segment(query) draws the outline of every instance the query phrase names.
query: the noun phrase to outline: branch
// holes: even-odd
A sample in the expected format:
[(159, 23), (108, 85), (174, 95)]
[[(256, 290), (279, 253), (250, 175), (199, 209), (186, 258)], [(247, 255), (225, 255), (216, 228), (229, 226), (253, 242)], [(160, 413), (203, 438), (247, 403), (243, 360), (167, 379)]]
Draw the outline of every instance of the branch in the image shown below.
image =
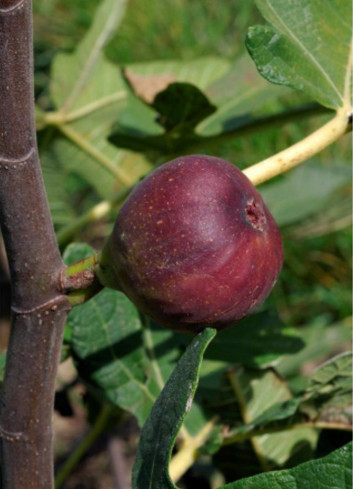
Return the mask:
[(53, 489), (52, 417), (56, 371), (59, 360), (63, 329), (70, 304), (59, 288), (59, 275), (63, 267), (51, 220), (39, 163), (34, 122), (31, 0), (2, 0), (0, 8), (0, 219), (11, 275), (13, 317), (4, 384), (1, 401), (1, 423), (0, 427), (3, 489)]

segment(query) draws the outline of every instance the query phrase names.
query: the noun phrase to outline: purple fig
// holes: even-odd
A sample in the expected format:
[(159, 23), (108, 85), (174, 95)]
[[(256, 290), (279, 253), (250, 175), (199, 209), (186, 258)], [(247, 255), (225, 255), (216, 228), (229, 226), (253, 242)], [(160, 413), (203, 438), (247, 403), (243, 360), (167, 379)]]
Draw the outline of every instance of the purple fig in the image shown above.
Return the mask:
[(259, 193), (241, 171), (232, 164), (218, 158), (200, 155), (192, 155), (178, 158), (157, 168), (138, 185), (130, 195), (119, 212), (113, 231), (103, 250), (98, 275), (103, 284), (123, 291), (138, 308), (158, 323), (175, 330), (191, 332), (198, 332), (207, 326), (223, 329), (238, 321), (258, 307), (270, 293), (280, 271), (283, 260), (283, 249), (280, 234), (276, 224)]

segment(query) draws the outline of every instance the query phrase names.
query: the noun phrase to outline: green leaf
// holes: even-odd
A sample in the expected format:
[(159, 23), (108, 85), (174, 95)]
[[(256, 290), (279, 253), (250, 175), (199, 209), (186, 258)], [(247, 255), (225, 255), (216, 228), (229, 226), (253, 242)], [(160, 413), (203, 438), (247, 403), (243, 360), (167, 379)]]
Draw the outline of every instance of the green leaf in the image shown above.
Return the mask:
[[(108, 142), (107, 138), (114, 122), (123, 106), (122, 102), (112, 100), (109, 104), (107, 100), (97, 105), (94, 110), (87, 107), (87, 112), (84, 117), (73, 116), (73, 119), (65, 119), (60, 123), (59, 128), (64, 137), (57, 137), (51, 142), (50, 147), (44, 152), (44, 166), (51, 170), (43, 170), (59, 179), (60, 175), (77, 174), (92, 186), (103, 199), (111, 198), (122, 186), (130, 186), (143, 175), (150, 170), (151, 166), (142, 156), (132, 154), (125, 151), (120, 151)], [(111, 75), (103, 69), (95, 75), (98, 79), (101, 76), (111, 79)]]
[(324, 358), (328, 358), (332, 356), (333, 352), (341, 350), (344, 345), (352, 343), (352, 329), (351, 324), (352, 322), (350, 317), (338, 323), (328, 324), (326, 317), (319, 317), (316, 322), (298, 329), (297, 333), (304, 343), (305, 347), (295, 355), (285, 355), (276, 366), (276, 369), (282, 377), (289, 378), (300, 379), (301, 390), (307, 386), (307, 380), (303, 388), (302, 382), (306, 379), (301, 375), (302, 366), (308, 362), (313, 362), (317, 365)]
[(315, 371), (311, 377), (310, 382), (307, 388), (307, 392), (321, 394), (329, 394), (335, 391), (339, 385), (339, 387), (351, 388), (352, 382), (352, 352), (348, 352), (337, 356), (327, 362)]
[(314, 421), (324, 423), (337, 425), (348, 429), (352, 429), (352, 352), (346, 352), (331, 359), (315, 371), (310, 377), (308, 386), (301, 396), (303, 400), (299, 408), (301, 412), (305, 413), (306, 417)]
[(205, 95), (196, 87), (191, 84), (183, 83), (172, 83), (164, 90), (157, 94), (152, 105), (159, 114), (158, 121), (165, 129), (167, 132), (176, 131), (181, 134), (194, 129), (197, 124), (216, 110), (214, 106), (209, 101)]
[(134, 413), (141, 424), (147, 416), (155, 399), (153, 383), (155, 379), (149, 373), (149, 364), (148, 359), (143, 349), (143, 340), (140, 320), (137, 310), (129, 300), (122, 294), (113, 290), (105, 289), (86, 303), (73, 309), (69, 315), (68, 324), (72, 331), (71, 347), (75, 358), (78, 371), (83, 378), (98, 389), (106, 398), (114, 404)]
[(260, 73), (269, 81), (278, 84), (286, 85), (304, 92), (323, 105), (335, 109), (350, 104), (350, 79), (351, 63), (350, 59), (352, 30), (351, 23), (351, 2), (343, 0), (293, 0), (286, 2), (279, 0), (257, 0), (257, 5), (265, 19), (269, 22), (272, 26), (255, 26), (249, 29), (246, 40), (246, 45), (257, 66)]
[(319, 164), (316, 160), (310, 163), (299, 167), (288, 173), (280, 180), (266, 184), (261, 189), (261, 193), (266, 203), (279, 226), (289, 225), (304, 219), (324, 208), (330, 205), (333, 193), (338, 191), (341, 187), (351, 181), (351, 173), (349, 165), (339, 164), (325, 165)]
[[(206, 407), (219, 417), (228, 430), (224, 440), (225, 444), (214, 457), (214, 463), (225, 475), (228, 481), (250, 476), (257, 472), (283, 468), (307, 461), (313, 456), (318, 437), (318, 431), (311, 428), (298, 428), (289, 432), (281, 428), (290, 426), (296, 420), (292, 417), (296, 410), (297, 401), (292, 399), (291, 393), (284, 379), (280, 378), (273, 370), (255, 371), (237, 365), (226, 371), (222, 381), (208, 397)], [(206, 385), (208, 379), (203, 378), (203, 385)]]
[(63, 256), (63, 260), (66, 265), (70, 265), (76, 262), (92, 255), (96, 252), (91, 246), (86, 243), (72, 243), (66, 247)]
[(104, 0), (99, 6), (94, 17), (94, 21), (87, 34), (78, 45), (73, 54), (58, 54), (53, 62), (52, 75), (51, 94), (57, 107), (66, 112), (73, 112), (83, 108), (87, 109), (87, 105), (101, 103), (104, 99), (111, 97), (110, 103), (125, 96), (125, 91), (119, 90), (119, 80), (117, 67), (105, 60), (102, 55), (102, 48), (116, 31), (125, 12), (126, 0)]
[[(196, 125), (207, 116), (214, 112), (215, 108), (198, 88), (188, 83), (170, 83), (167, 88), (157, 94), (151, 106), (155, 110), (154, 117), (161, 126), (165, 129), (165, 133), (161, 135), (152, 135), (124, 134), (124, 128), (119, 124), (107, 140), (118, 146), (128, 148), (137, 151), (142, 151), (148, 148), (158, 149), (166, 153), (176, 151), (182, 145), (198, 139), (194, 132)], [(141, 118), (142, 113), (147, 111), (140, 107), (139, 117)], [(136, 133), (136, 128), (132, 131)]]
[[(147, 105), (136, 97), (130, 97), (126, 108), (122, 110), (119, 119), (109, 140), (119, 147), (143, 152), (156, 149), (159, 153), (181, 153), (191, 145), (209, 143), (208, 138), (224, 132), (242, 128), (252, 121), (252, 113), (263, 106), (266, 102), (288, 92), (285, 88), (268, 84), (259, 74), (247, 54), (236, 60), (224, 74), (213, 80), (209, 73), (222, 73), (224, 66), (210, 58), (208, 69), (201, 80), (193, 75), (193, 65), (189, 63), (175, 67), (175, 77), (178, 81), (174, 88), (171, 81), (167, 89), (161, 90), (155, 97), (155, 103), (151, 103), (151, 92), (156, 89), (154, 85), (161, 77), (174, 76), (166, 71), (161, 63), (156, 64), (161, 74), (147, 71), (148, 66), (146, 65), (146, 74), (135, 74), (135, 65), (129, 66), (129, 77), (132, 73), (133, 92), (144, 100), (145, 96), (151, 105)], [(171, 127), (164, 134), (157, 122), (159, 113), (163, 113), (168, 106), (168, 117)], [(186, 110), (188, 114), (187, 119), (194, 113), (191, 130), (185, 122)], [(162, 97), (166, 100), (162, 107), (157, 107)], [(203, 69), (204, 60), (194, 61)], [(175, 87), (184, 91), (177, 95)], [(184, 78), (189, 80), (181, 83)], [(176, 122), (171, 121), (177, 117)], [(190, 71), (190, 76), (186, 76)]]
[[(132, 185), (142, 176), (150, 170), (151, 166), (144, 157), (118, 150), (106, 140), (112, 126), (127, 101), (127, 93), (126, 84), (119, 68), (104, 57), (103, 48), (120, 23), (125, 8), (126, 0), (105, 0), (98, 8), (91, 28), (72, 54), (63, 53), (56, 56), (53, 61), (50, 94), (57, 111), (47, 116), (47, 123), (56, 125), (63, 137), (55, 137), (43, 156), (44, 176), (46, 180), (51, 207), (55, 210), (58, 205), (69, 200), (63, 189), (60, 194), (50, 182), (56, 179), (65, 182), (64, 175), (77, 174), (85, 181), (104, 199), (112, 198), (115, 192), (123, 187)], [(63, 221), (64, 209), (54, 213), (57, 222)], [(61, 184), (62, 189), (66, 187)]]
[[(262, 428), (271, 423), (278, 423), (294, 414), (296, 409), (297, 401), (293, 400), (291, 393), (286, 382), (282, 379), (272, 370), (267, 370), (263, 372), (254, 372), (240, 367), (231, 372), (228, 376), (231, 387), (239, 404), (243, 420), (247, 425), (234, 428), (234, 435), (247, 432), (249, 428), (254, 429)], [(304, 443), (310, 446), (313, 453), (317, 441), (318, 433), (310, 428), (299, 428), (292, 431), (290, 438), (286, 431), (270, 434), (266, 434), (252, 438), (253, 448), (263, 466), (267, 470), (285, 465), (288, 461), (300, 448)]]
[(195, 337), (179, 361), (174, 371), (157, 400), (142, 430), (138, 451), (133, 471), (132, 489), (145, 489), (153, 487), (153, 489), (175, 489), (175, 485), (171, 481), (168, 472), (168, 466), (175, 439), (185, 416), (190, 409), (193, 397), (197, 386), (200, 366), (205, 349), (217, 332), (212, 329), (208, 328)]
[[(92, 387), (100, 398), (104, 397), (114, 404), (133, 413), (137, 417), (139, 424), (143, 424), (153, 405), (180, 356), (180, 352), (189, 341), (190, 336), (175, 333), (151, 324), (148, 319), (142, 320), (136, 308), (122, 293), (109, 289), (104, 290), (84, 304), (77, 306), (70, 312), (67, 327), (71, 333), (67, 340), (73, 353), (77, 368), (83, 380)], [(67, 247), (64, 253), (65, 263), (69, 264), (91, 255), (94, 251), (91, 247), (83, 243), (73, 243)]]
[[(189, 62), (165, 61), (130, 65), (126, 71), (134, 96), (130, 96), (127, 107), (123, 110), (108, 140), (120, 148), (143, 152), (153, 149), (165, 154), (181, 150), (183, 146), (188, 145), (200, 139), (193, 130), (198, 123), (212, 113), (215, 109), (202, 91), (207, 86), (219, 78), (229, 68), (229, 63), (223, 59), (205, 58)], [(161, 83), (166, 77), (170, 80), (166, 88), (157, 91)], [(162, 130), (161, 125), (166, 129), (166, 133)], [(146, 100), (149, 105), (141, 101)]]
[(219, 333), (208, 349), (205, 356), (206, 360), (215, 360), (232, 363), (238, 362), (251, 367), (257, 367), (264, 368), (278, 361), (279, 357), (284, 354), (299, 352), (304, 346), (304, 342), (294, 333), (292, 329), (284, 327), (277, 318), (272, 316), (267, 313), (257, 313), (246, 318), (233, 327)]
[(320, 459), (304, 463), (296, 467), (291, 469), (261, 474), (226, 485), (219, 489), (300, 489), (304, 488), (317, 489), (327, 489), (328, 486), (332, 489), (350, 489), (352, 486), (352, 445), (351, 443)]
[(312, 238), (321, 237), (335, 232), (341, 230), (348, 229), (352, 222), (352, 191), (350, 181), (346, 183), (333, 192), (329, 194), (329, 198), (326, 203), (325, 211), (320, 207), (312, 214), (299, 223), (296, 223), (289, 231), (289, 235), (296, 240), (301, 240), (307, 238)]
[(197, 128), (197, 134), (204, 136), (210, 136), (239, 128), (247, 122), (255, 110), (259, 110), (268, 102), (279, 97), (287, 94), (289, 89), (268, 83), (264, 78), (260, 76), (247, 52), (246, 54), (235, 60), (228, 71), (220, 78), (206, 88), (205, 93), (217, 108), (216, 112), (200, 123)]
[(235, 430), (239, 434), (244, 434), (256, 430), (266, 430), (277, 428), (285, 430), (286, 426), (308, 422), (319, 422), (323, 428), (326, 422), (328, 429), (333, 423), (336, 428), (350, 429), (352, 425), (352, 353), (348, 352), (333, 358), (315, 371), (308, 379), (308, 386), (305, 391), (290, 399), (272, 405), (268, 408), (264, 405), (264, 410), (250, 423)]
[(180, 356), (180, 351), (189, 340), (189, 336), (174, 333), (156, 326), (150, 325), (148, 319), (144, 325), (136, 308), (122, 293), (109, 289), (105, 289), (85, 304), (76, 307), (69, 313), (68, 326), (72, 330), (71, 345), (76, 365), (82, 379), (95, 390), (98, 397), (103, 398), (135, 415), (140, 426), (144, 423), (153, 405)]

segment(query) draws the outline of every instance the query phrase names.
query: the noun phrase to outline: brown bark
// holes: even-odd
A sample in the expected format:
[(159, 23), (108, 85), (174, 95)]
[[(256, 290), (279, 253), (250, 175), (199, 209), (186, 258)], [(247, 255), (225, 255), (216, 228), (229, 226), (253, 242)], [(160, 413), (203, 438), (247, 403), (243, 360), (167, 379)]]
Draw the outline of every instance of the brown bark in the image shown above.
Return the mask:
[(63, 266), (56, 241), (43, 183), (37, 150), (34, 117), (31, 0), (0, 0), (0, 221), (10, 268), (12, 295), (12, 322), (5, 377), (1, 400), (0, 434), (1, 442), (2, 489), (53, 489), (53, 469), (51, 420), (53, 407), (55, 378), (60, 352), (63, 330), (69, 305), (66, 297), (60, 292), (59, 279)]

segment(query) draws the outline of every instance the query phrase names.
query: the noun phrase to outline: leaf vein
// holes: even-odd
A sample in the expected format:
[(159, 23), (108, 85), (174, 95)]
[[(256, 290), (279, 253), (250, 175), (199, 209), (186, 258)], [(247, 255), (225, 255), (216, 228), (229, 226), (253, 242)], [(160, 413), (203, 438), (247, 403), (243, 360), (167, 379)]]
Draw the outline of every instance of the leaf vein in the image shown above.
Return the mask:
[(267, 0), (267, 5), (282, 28), (284, 33), (288, 34), (288, 37), (292, 39), (294, 43), (298, 45), (306, 55), (312, 62), (313, 64), (319, 71), (327, 81), (342, 102), (344, 102), (342, 95), (337, 88), (335, 84), (331, 78), (325, 70), (320, 63), (315, 57), (310, 50), (309, 51), (302, 42), (287, 25), (286, 25), (273, 6), (270, 0)]

